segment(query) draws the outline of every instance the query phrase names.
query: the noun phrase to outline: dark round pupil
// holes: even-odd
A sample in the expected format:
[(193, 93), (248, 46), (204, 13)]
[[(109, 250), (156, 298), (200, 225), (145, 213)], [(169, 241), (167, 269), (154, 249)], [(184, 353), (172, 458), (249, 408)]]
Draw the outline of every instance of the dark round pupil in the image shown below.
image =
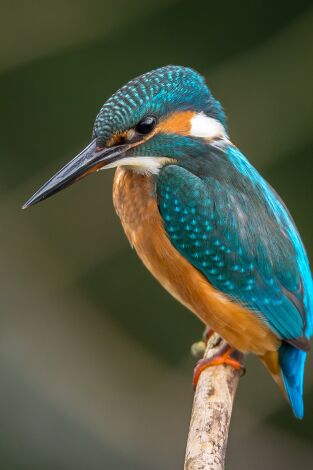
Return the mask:
[(156, 118), (153, 116), (148, 116), (144, 118), (137, 124), (136, 129), (136, 131), (141, 134), (147, 134), (151, 132), (155, 127), (156, 123)]

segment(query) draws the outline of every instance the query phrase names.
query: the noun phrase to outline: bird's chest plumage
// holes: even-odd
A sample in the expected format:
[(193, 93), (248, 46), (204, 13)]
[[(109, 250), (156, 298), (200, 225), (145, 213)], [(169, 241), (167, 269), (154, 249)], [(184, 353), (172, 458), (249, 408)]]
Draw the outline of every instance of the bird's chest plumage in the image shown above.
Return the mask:
[(276, 349), (277, 341), (274, 336), (256, 316), (240, 305), (232, 302), (215, 289), (201, 273), (195, 268), (174, 248), (165, 231), (163, 222), (158, 207), (154, 177), (140, 174), (124, 168), (117, 168), (113, 188), (113, 199), (114, 205), (128, 239), (147, 268), (170, 293), (199, 317), (205, 324), (209, 325), (229, 342), (239, 349), (245, 351), (252, 351), (261, 355), (268, 350)]
[(173, 274), (172, 270), (169, 265), (168, 260), (175, 258), (178, 266), (178, 257), (182, 258), (172, 245), (167, 236), (164, 229), (162, 220), (157, 206), (155, 181), (153, 176), (139, 174), (133, 171), (122, 168), (117, 168), (115, 175), (113, 189), (113, 200), (114, 206), (130, 243), (148, 269), (175, 297), (179, 297), (176, 292), (173, 292), (173, 287), (170, 279)]

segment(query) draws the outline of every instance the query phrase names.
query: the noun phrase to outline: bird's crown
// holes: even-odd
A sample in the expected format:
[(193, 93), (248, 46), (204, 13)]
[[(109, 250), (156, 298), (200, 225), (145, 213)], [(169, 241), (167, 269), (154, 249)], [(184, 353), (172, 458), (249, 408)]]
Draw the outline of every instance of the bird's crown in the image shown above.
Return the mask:
[(191, 110), (197, 113), (201, 112), (225, 125), (225, 115), (219, 102), (215, 99), (206, 85), (203, 77), (193, 69), (181, 66), (169, 65), (146, 73), (130, 81), (111, 96), (102, 107), (95, 121), (93, 132), (100, 146), (104, 145), (116, 133), (120, 133), (134, 127), (146, 116), (154, 116), (158, 121), (165, 118), (175, 112)]

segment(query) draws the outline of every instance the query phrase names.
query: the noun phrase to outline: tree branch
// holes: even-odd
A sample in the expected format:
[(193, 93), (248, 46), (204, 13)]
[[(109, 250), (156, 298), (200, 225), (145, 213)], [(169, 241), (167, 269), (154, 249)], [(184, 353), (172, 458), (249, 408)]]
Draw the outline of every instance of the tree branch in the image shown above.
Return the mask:
[[(218, 366), (208, 367), (201, 373), (195, 393), (186, 452), (184, 470), (224, 470), (224, 465), (230, 422), (234, 398), (241, 373), (241, 370), (235, 370), (232, 366)], [(204, 358), (210, 358), (224, 348), (226, 344), (224, 340), (218, 335), (214, 333), (209, 340), (205, 351)], [(243, 355), (236, 351), (237, 356), (240, 361), (243, 359)]]

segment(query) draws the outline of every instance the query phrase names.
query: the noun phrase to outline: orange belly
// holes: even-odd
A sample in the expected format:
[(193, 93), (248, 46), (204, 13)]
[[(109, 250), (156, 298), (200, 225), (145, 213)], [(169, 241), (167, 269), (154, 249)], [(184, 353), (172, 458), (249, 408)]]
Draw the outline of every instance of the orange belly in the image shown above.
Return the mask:
[(142, 175), (124, 168), (118, 168), (115, 174), (113, 190), (113, 200), (116, 211), (120, 218), (125, 232), (131, 244), (147, 268), (154, 276), (171, 294), (200, 318), (207, 325), (223, 337), (229, 344), (243, 352), (252, 352), (262, 356), (269, 351), (276, 351), (279, 346), (279, 341), (272, 331), (253, 313), (243, 306), (231, 301), (224, 295), (213, 287), (206, 278), (183, 257), (174, 247), (166, 234), (161, 216), (158, 209), (155, 193), (155, 182), (152, 176)]

